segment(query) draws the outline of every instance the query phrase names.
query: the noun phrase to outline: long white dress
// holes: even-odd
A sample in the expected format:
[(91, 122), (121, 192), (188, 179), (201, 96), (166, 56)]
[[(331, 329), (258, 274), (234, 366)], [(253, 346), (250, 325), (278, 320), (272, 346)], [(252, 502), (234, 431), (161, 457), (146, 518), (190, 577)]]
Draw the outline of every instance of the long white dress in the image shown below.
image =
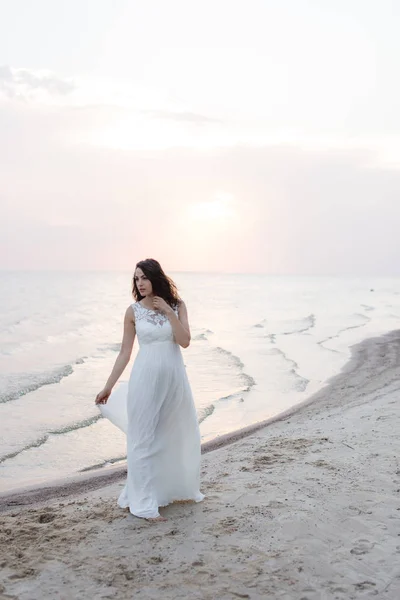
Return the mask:
[(140, 347), (132, 368), (129, 384), (122, 384), (113, 392), (105, 405), (99, 405), (102, 414), (127, 434), (127, 457), (128, 467), (127, 482), (118, 499), (119, 506), (123, 508), (129, 507), (131, 513), (141, 518), (153, 518), (159, 516), (159, 508), (177, 500), (192, 500), (199, 502), (205, 497), (200, 491), (200, 435), (196, 411), (180, 348), (174, 339), (171, 325), (167, 317), (158, 311), (147, 308), (137, 302), (132, 305), (135, 321), (136, 332)]

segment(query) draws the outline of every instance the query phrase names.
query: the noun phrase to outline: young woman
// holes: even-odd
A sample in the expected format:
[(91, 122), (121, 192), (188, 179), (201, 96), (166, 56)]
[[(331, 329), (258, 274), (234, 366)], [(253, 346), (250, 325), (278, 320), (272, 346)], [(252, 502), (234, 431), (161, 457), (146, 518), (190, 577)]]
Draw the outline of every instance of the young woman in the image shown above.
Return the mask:
[[(126, 484), (118, 499), (120, 508), (128, 508), (135, 516), (151, 520), (167, 520), (159, 515), (159, 506), (165, 506), (174, 501), (191, 500), (198, 502), (205, 497), (199, 492), (200, 470), (200, 434), (195, 407), (180, 348), (190, 346), (190, 331), (186, 307), (183, 301), (179, 298), (176, 286), (170, 278), (166, 276), (159, 263), (152, 258), (137, 262), (133, 279), (133, 295), (136, 301), (126, 311), (124, 321), (124, 331), (121, 349), (109, 378), (104, 388), (95, 398), (102, 414), (127, 433), (127, 453), (128, 471)], [(140, 348), (133, 365), (128, 385), (121, 385), (116, 391), (112, 390), (128, 363), (137, 333)]]

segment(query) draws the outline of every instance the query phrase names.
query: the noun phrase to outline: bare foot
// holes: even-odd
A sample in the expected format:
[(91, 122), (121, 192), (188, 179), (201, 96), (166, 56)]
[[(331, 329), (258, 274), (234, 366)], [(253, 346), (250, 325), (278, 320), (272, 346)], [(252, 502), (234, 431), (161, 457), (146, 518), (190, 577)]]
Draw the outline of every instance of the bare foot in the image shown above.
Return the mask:
[(153, 518), (146, 518), (145, 520), (150, 522), (154, 522), (167, 521), (168, 519), (164, 517), (160, 516)]

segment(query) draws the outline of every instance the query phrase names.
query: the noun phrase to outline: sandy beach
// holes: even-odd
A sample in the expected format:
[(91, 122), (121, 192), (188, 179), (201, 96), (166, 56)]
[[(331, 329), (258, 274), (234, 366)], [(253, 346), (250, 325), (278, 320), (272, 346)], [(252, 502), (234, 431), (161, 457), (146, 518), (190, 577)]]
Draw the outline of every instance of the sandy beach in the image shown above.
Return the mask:
[(272, 421), (206, 445), (202, 463), (202, 490), (207, 496), (201, 504), (177, 503), (160, 511), (169, 521), (149, 524), (116, 507), (116, 499), (123, 482), (124, 468), (120, 467), (42, 488), (0, 496), (1, 575), (0, 599), (38, 600), (43, 599), (185, 599), (224, 600), (242, 598), (311, 600), (372, 598), (398, 600), (400, 591), (400, 334), (399, 330), (381, 337), (367, 340), (352, 348), (353, 356), (346, 369), (304, 405)]

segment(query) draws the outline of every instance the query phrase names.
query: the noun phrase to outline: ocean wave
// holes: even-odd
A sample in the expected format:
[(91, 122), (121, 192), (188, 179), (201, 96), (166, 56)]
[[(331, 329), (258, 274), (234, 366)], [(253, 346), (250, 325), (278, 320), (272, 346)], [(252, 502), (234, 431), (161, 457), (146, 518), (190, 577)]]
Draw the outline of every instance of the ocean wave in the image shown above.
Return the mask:
[(267, 321), (265, 318), (264, 320), (260, 322), (255, 324), (254, 326), (253, 324), (253, 328), (264, 328), (266, 325)]
[(231, 352), (221, 347), (216, 347), (215, 346), (214, 351), (227, 357), (237, 368), (241, 369), (245, 368), (243, 363), (238, 356), (235, 355)]
[(193, 337), (193, 341), (201, 341), (208, 340), (208, 336), (213, 335), (214, 333), (212, 330), (208, 329), (203, 329), (197, 334)]
[(375, 307), (368, 305), (364, 304), (360, 304), (361, 307), (365, 309), (364, 310), (368, 311), (372, 311), (375, 310)]
[(118, 343), (114, 343), (104, 344), (99, 347), (99, 350), (107, 352), (111, 351), (112, 352), (119, 352), (121, 348), (121, 344), (120, 342)]
[(71, 375), (74, 371), (73, 366), (83, 364), (86, 357), (82, 357), (77, 359), (72, 363), (56, 369), (50, 372), (39, 373), (35, 374), (32, 373), (24, 375), (19, 374), (15, 376), (16, 381), (11, 383), (10, 389), (0, 394), (0, 403), (6, 403), (17, 399), (44, 386), (59, 383), (62, 379)]
[(285, 352), (280, 349), (275, 347), (269, 351), (269, 355), (279, 355), (283, 357), (285, 361), (289, 363), (292, 366), (289, 370), (290, 375), (293, 377), (294, 383), (294, 389), (299, 392), (304, 392), (311, 381), (302, 376), (298, 373), (299, 366), (297, 362), (287, 356)]
[(211, 404), (203, 409), (198, 419), (198, 423), (200, 424), (208, 417), (213, 413), (215, 409), (215, 405), (213, 404)]
[[(219, 403), (237, 399), (240, 403), (244, 401), (244, 394), (248, 393), (256, 383), (255, 379), (250, 375), (244, 371), (244, 365), (240, 358), (230, 351), (218, 346), (219, 347), (211, 347), (210, 352), (221, 356), (225, 359), (222, 364), (225, 364), (228, 368), (228, 375), (229, 379), (228, 387), (235, 390), (235, 391), (226, 396), (222, 396), (215, 399), (213, 403), (198, 411), (198, 421), (200, 425), (203, 422), (214, 413), (217, 408)], [(229, 373), (232, 368), (233, 372), (231, 377)], [(236, 382), (232, 386), (232, 379)]]
[(7, 460), (14, 458), (21, 453), (32, 448), (35, 448), (40, 446), (44, 444), (47, 440), (49, 436), (50, 435), (46, 434), (45, 435), (41, 437), (20, 449), (11, 453), (9, 453), (1, 457), (0, 458), (0, 464), (6, 461)]
[(275, 344), (276, 342), (276, 334), (269, 334), (265, 336), (266, 338), (270, 340), (271, 344)]
[(250, 391), (252, 387), (256, 385), (256, 382), (254, 378), (246, 373), (242, 373), (241, 376), (244, 382), (246, 387), (241, 391), (244, 392), (248, 392)]
[(13, 452), (0, 457), (0, 464), (19, 455), (21, 453), (30, 449), (39, 447), (46, 443), (51, 435), (60, 435), (88, 427), (96, 423), (99, 419), (103, 418), (101, 414), (98, 414), (83, 420), (54, 430), (50, 430), (36, 440), (17, 450)]
[(338, 330), (337, 334), (330, 336), (321, 340), (316, 343), (330, 352), (341, 353), (337, 350), (332, 349), (324, 346), (325, 343), (331, 340), (336, 339), (343, 333), (347, 331), (360, 328), (366, 326), (371, 320), (371, 318), (365, 315), (358, 313), (354, 313), (353, 317), (361, 318), (365, 321), (362, 323), (348, 326)]
[(331, 348), (326, 347), (324, 344), (331, 339), (333, 339), (338, 336), (332, 336), (320, 341), (318, 341), (317, 344), (318, 345), (323, 349), (330, 352), (337, 354), (342, 354), (342, 352), (338, 350)]
[[(359, 318), (363, 319), (367, 322), (371, 321), (371, 317), (367, 317), (369, 316), (362, 314), (364, 313), (354, 313), (353, 316)], [(353, 325), (352, 327), (354, 327)]]
[(193, 337), (193, 341), (204, 341), (208, 340), (208, 339), (205, 333), (201, 333)]
[(249, 392), (250, 390), (256, 383), (255, 379), (251, 376), (244, 372), (244, 365), (240, 358), (229, 351), (225, 349), (220, 347), (215, 347), (214, 351), (227, 357), (230, 361), (240, 372), (240, 379), (244, 382), (245, 388), (241, 390), (241, 393)]
[(300, 320), (299, 321), (298, 327), (292, 330), (286, 331), (285, 331), (281, 334), (285, 335), (290, 335), (298, 333), (303, 333), (309, 330), (314, 327), (316, 322), (316, 318), (314, 314), (312, 314)]
[[(300, 319), (296, 319), (288, 326), (284, 321), (279, 328), (279, 323), (273, 326), (274, 330), (266, 337), (270, 337), (278, 335), (289, 335), (305, 333), (315, 326), (316, 320), (316, 316), (313, 314), (311, 314), (306, 317)], [(267, 325), (267, 320), (264, 320), (254, 325), (253, 324), (253, 328), (265, 328)], [(275, 336), (273, 342), (275, 342)]]
[(108, 459), (106, 459), (100, 463), (99, 463), (85, 467), (79, 470), (79, 472), (86, 472), (94, 470), (101, 468), (103, 468), (116, 463), (125, 461), (127, 458), (126, 454), (125, 456), (116, 457)]

